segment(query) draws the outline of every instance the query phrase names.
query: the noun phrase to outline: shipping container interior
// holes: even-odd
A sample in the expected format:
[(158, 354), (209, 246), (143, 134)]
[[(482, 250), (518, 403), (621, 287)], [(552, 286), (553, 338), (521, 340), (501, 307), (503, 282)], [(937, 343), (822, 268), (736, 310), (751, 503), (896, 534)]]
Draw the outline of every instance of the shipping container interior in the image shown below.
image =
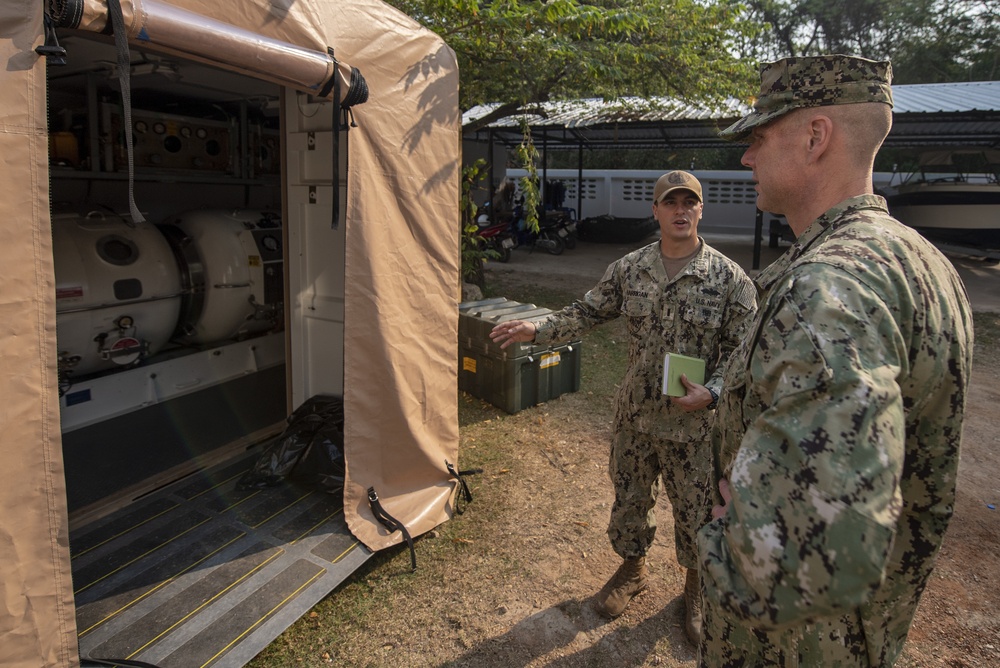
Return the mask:
[[(49, 67), (48, 92), (53, 250), (55, 263), (58, 364), (63, 444), (71, 527), (96, 519), (159, 487), (197, 471), (274, 433), (287, 416), (286, 359), (287, 208), (282, 201), (281, 90), (278, 85), (154, 51), (131, 48), (129, 72), (131, 105), (123, 104), (118, 56), (111, 39), (72, 33), (62, 37), (68, 63)], [(129, 214), (129, 188), (145, 222), (135, 222)], [(291, 91), (292, 102), (305, 99)], [(129, 161), (135, 174), (130, 185)]]

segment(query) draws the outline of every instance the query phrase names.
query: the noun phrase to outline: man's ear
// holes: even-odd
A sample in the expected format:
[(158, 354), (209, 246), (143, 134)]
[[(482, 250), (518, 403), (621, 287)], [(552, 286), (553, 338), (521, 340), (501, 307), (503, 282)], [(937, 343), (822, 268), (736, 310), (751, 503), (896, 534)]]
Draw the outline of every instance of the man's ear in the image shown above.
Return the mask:
[(816, 114), (810, 119), (806, 125), (808, 133), (808, 148), (810, 159), (817, 160), (822, 156), (830, 145), (833, 129), (833, 122), (831, 118), (824, 114)]

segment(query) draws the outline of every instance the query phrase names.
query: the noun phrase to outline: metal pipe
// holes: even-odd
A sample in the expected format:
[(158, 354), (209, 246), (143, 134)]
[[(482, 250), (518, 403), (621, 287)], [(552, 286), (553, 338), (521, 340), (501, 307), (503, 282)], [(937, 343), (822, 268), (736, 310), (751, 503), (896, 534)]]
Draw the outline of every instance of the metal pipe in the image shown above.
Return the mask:
[[(332, 100), (332, 76), (340, 77), (342, 99), (349, 93), (351, 78), (350, 65), (335, 62), (332, 55), (274, 39), (156, 0), (123, 0), (121, 4), (129, 40), (135, 44), (165, 49), (209, 64), (222, 65), (229, 69), (308, 92)], [(107, 0), (49, 0), (57, 26), (104, 33), (109, 25)]]

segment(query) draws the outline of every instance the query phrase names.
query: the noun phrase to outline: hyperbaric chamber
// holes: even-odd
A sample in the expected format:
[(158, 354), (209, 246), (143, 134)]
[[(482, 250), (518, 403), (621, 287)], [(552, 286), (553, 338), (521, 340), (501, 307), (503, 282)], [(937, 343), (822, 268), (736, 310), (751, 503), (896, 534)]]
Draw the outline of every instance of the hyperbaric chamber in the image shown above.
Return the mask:
[(253, 210), (193, 210), (179, 214), (160, 227), (178, 254), (186, 290), (176, 339), (185, 343), (203, 344), (232, 339), (240, 339), (277, 328), (283, 323), (283, 275), (280, 218), (276, 215)]
[(203, 346), (279, 330), (283, 322), (283, 273), (280, 218), (276, 215), (253, 210), (194, 210), (172, 217), (169, 222), (157, 226), (146, 222), (133, 225), (117, 215), (100, 213), (56, 215), (52, 218), (56, 287), (57, 336), (60, 374), (76, 377), (129, 366), (159, 353), (171, 340), (185, 347)]
[(132, 364), (157, 352), (168, 342), (176, 326), (182, 302), (181, 275), (173, 252), (163, 235), (149, 222), (130, 224), (118, 216), (92, 212), (83, 216), (72, 214), (54, 215), (52, 219), (53, 253), (55, 267), (58, 358), (60, 371), (80, 375)]

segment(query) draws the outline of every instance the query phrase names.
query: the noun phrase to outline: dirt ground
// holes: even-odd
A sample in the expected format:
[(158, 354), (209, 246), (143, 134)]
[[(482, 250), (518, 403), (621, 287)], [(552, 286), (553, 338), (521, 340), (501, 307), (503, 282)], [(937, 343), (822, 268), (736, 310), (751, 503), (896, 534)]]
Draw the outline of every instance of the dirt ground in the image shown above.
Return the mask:
[[(583, 416), (585, 387), (534, 410), (530, 423), (511, 419), (495, 427), (509, 432), (523, 469), (537, 473), (515, 482), (494, 473), (489, 484), (503, 484), (513, 506), (524, 508), (524, 513), (500, 519), (493, 532), (498, 552), (516, 541), (518, 555), (529, 555), (530, 579), (487, 573), (485, 585), (454, 593), (456, 611), (450, 631), (464, 651), (445, 665), (510, 667), (545, 666), (694, 666), (695, 651), (683, 634), (682, 571), (674, 559), (669, 506), (664, 498), (658, 505), (659, 531), (649, 558), (653, 575), (650, 588), (637, 598), (621, 618), (607, 623), (592, 610), (593, 596), (618, 565), (604, 533), (612, 492), (606, 473), (611, 413)], [(964, 435), (957, 505), (935, 572), (925, 594), (899, 667), (1000, 667), (1000, 516), (994, 506), (1000, 505), (1000, 390), (995, 380), (1000, 374), (1000, 354), (977, 359)], [(517, 251), (509, 264), (490, 263), (486, 278), (505, 285), (542, 280), (581, 295), (600, 277), (608, 263), (631, 247), (582, 243), (559, 258)], [(972, 298), (977, 309), (998, 310), (993, 305), (1000, 290), (1000, 269), (971, 262), (962, 271), (982, 273)], [(398, 665), (425, 665), (427, 654), (411, 657)], [(769, 262), (779, 251), (763, 248), (763, 263)], [(487, 615), (464, 616), (461, 610), (491, 611)], [(386, 653), (406, 645), (389, 643)], [(747, 253), (745, 245), (733, 253)], [(439, 639), (450, 645), (454, 638)]]

